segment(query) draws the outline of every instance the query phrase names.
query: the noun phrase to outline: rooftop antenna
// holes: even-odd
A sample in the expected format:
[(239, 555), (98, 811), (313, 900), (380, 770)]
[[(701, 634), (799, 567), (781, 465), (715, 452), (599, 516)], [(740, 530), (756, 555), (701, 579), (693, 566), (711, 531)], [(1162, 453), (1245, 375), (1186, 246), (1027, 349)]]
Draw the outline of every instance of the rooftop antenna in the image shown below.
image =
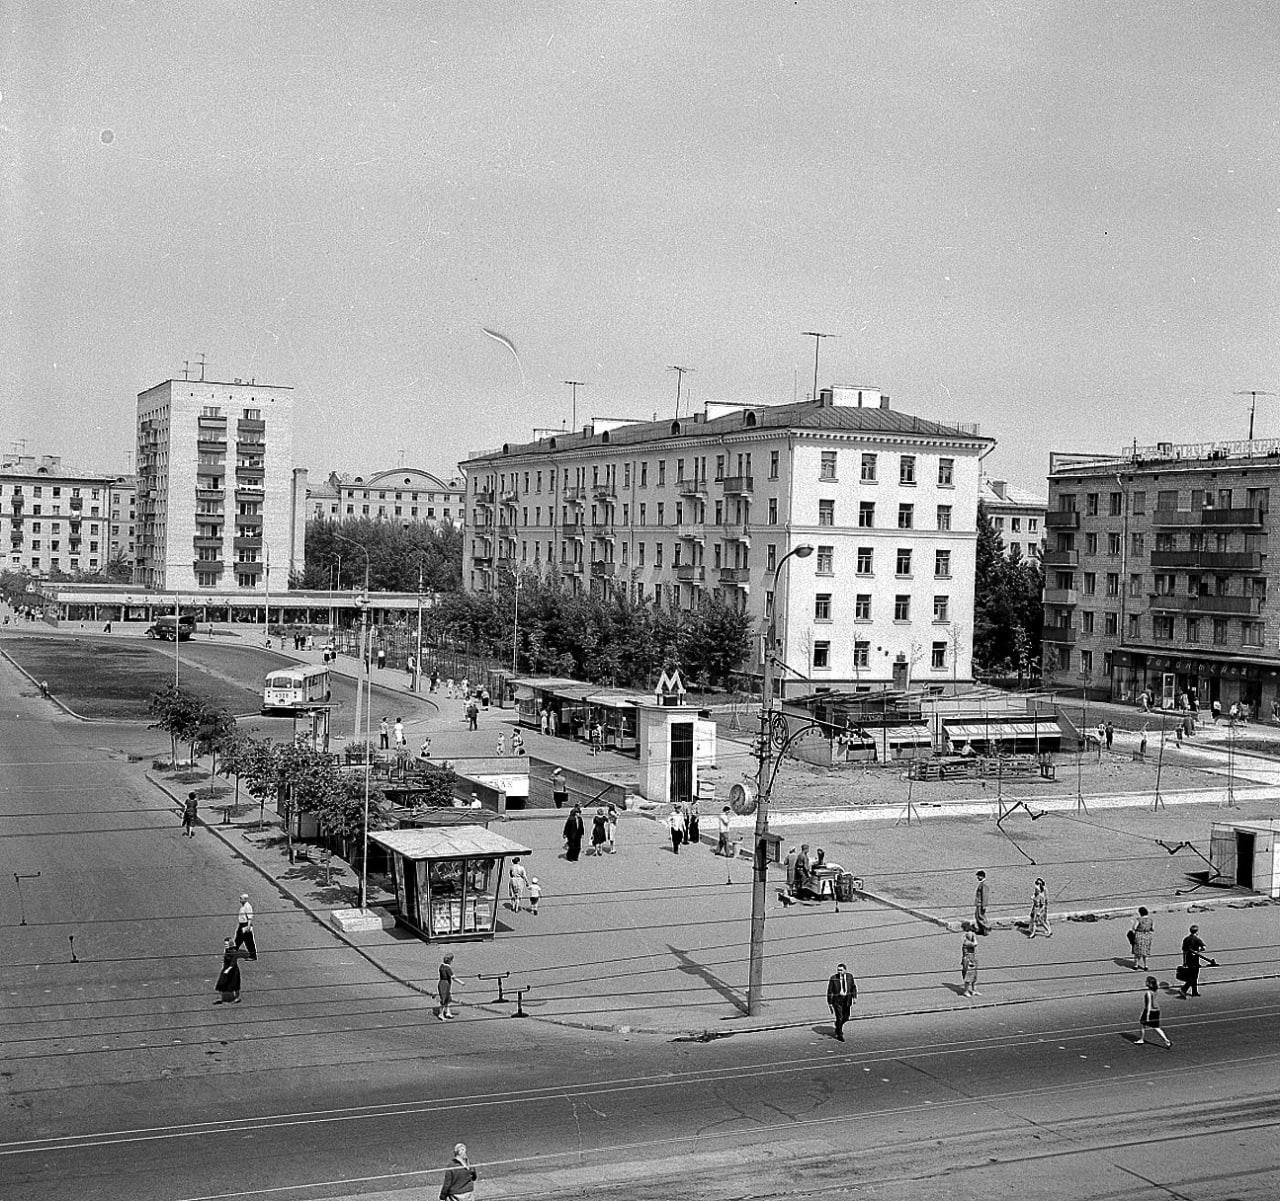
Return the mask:
[(816, 401), (818, 397), (818, 370), (819, 350), (822, 339), (838, 336), (833, 334), (813, 331), (803, 331), (802, 336), (815, 337), (815, 350), (812, 400)]
[(14, 439), (11, 443), (11, 453), (15, 455), (22, 455), (25, 451), (28, 440), (24, 438)]
[(1248, 441), (1254, 441), (1254, 422), (1256, 410), (1256, 401), (1259, 396), (1271, 397), (1275, 395), (1274, 393), (1261, 390), (1245, 390), (1234, 393), (1238, 396), (1247, 396), (1251, 398), (1251, 402)]
[(202, 352), (199, 357), (199, 361), (198, 365), (200, 369), (200, 382), (204, 382), (205, 380), (206, 355)]
[(570, 429), (576, 432), (577, 428), (576, 413), (576, 403), (577, 389), (585, 385), (585, 381), (568, 380), (562, 381), (571, 388), (571, 398), (572, 414), (571, 418)]
[(183, 367), (183, 380), (189, 380), (190, 376), (190, 360), (184, 360)]
[(675, 412), (675, 418), (679, 420), (680, 410), (681, 388), (684, 374), (688, 373), (692, 373), (694, 369), (682, 366), (671, 366), (667, 369), (674, 371), (677, 375), (677, 390)]

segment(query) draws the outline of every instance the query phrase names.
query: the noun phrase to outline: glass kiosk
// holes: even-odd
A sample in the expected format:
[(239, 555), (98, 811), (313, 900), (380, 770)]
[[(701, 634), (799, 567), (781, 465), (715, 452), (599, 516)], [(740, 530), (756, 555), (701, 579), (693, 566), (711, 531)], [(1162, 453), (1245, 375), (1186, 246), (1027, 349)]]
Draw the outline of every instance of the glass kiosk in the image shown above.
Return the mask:
[(399, 912), (398, 921), (429, 942), (494, 937), (499, 893), (505, 859), (532, 854), (530, 849), (477, 825), (442, 828), (430, 827), (370, 832), (369, 839), (386, 849), (391, 861)]

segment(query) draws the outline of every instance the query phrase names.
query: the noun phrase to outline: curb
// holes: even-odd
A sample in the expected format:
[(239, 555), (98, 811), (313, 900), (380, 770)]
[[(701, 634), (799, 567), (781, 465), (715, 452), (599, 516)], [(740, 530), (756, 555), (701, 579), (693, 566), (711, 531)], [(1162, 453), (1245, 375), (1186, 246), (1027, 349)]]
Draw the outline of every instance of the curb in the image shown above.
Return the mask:
[[(69, 716), (76, 720), (91, 725), (95, 719), (86, 718), (78, 713), (52, 693), (42, 694), (40, 698), (51, 702)], [(16, 670), (39, 690), (41, 685), (32, 675), (5, 651), (0, 648), (0, 655)]]

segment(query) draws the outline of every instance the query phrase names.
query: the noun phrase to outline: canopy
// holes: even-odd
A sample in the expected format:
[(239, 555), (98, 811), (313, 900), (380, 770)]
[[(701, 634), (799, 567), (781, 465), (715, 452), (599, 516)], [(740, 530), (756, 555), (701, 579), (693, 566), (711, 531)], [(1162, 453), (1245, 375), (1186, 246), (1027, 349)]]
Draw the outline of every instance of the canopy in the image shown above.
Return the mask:
[(475, 857), (498, 857), (533, 854), (531, 849), (477, 825), (446, 828), (430, 827), (369, 832), (370, 840), (397, 854), (413, 860), (453, 859)]
[(984, 740), (991, 738), (1035, 737), (1054, 738), (1061, 737), (1061, 730), (1056, 720), (1044, 718), (1040, 719), (994, 717), (983, 721), (955, 721), (944, 719), (943, 723), (948, 737), (952, 739), (971, 739)]

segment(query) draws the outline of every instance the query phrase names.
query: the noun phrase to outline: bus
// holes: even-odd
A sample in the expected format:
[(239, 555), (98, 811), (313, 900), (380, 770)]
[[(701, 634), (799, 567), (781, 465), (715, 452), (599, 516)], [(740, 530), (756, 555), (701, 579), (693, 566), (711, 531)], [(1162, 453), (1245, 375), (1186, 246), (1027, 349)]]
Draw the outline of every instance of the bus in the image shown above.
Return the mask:
[(186, 641), (192, 638), (196, 629), (196, 617), (192, 615), (176, 616), (171, 614), (157, 617), (146, 631), (147, 636), (152, 639), (169, 640)]
[(265, 679), (262, 708), (263, 712), (296, 710), (320, 703), (328, 702), (330, 698), (330, 671), (325, 665), (297, 665), (272, 672)]

